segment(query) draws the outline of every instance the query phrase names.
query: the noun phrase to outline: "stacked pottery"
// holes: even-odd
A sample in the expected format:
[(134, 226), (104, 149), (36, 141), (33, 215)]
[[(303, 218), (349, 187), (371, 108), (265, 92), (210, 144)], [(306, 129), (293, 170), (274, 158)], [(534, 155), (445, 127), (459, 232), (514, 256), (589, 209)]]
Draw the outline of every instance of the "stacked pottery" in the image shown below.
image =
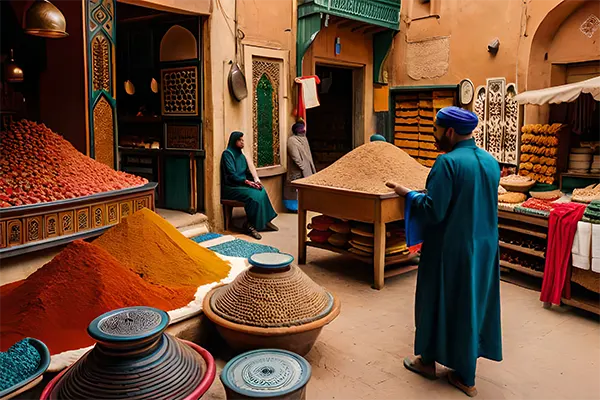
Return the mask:
[(311, 375), (311, 366), (302, 356), (283, 350), (271, 349), (249, 351), (234, 358), (226, 364), (221, 374), (221, 380), (225, 388), (227, 400), (257, 399), (257, 398), (273, 400), (304, 400), (306, 396), (306, 387)]
[(592, 163), (593, 151), (591, 148), (572, 148), (569, 158), (569, 166), (568, 170), (572, 173), (585, 173), (589, 172)]
[(199, 346), (190, 342), (180, 340), (164, 332), (170, 322), (167, 312), (148, 307), (130, 307), (109, 312), (95, 319), (88, 327), (88, 332), (98, 343), (78, 361), (53, 379), (45, 389), (41, 396), (41, 400), (62, 399), (152, 399), (162, 398), (190, 400), (200, 399), (215, 379), (216, 369), (212, 355)]
[(335, 319), (340, 313), (340, 302), (336, 297), (314, 282), (296, 266), (292, 265), (293, 259), (291, 255), (279, 253), (260, 253), (250, 257), (251, 268), (241, 273), (232, 283), (214, 288), (204, 298), (203, 305), (204, 314), (215, 324), (218, 331), (230, 347), (238, 352), (262, 348), (278, 348), (304, 355), (310, 351), (323, 327)]

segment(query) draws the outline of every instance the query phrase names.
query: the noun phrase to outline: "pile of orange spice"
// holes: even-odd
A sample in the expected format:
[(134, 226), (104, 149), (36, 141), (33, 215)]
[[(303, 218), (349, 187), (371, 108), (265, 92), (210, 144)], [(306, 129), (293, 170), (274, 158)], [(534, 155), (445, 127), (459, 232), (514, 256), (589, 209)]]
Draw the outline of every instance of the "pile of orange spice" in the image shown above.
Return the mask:
[(0, 350), (4, 351), (14, 343), (26, 337), (35, 337), (45, 342), (52, 354), (89, 346), (94, 342), (87, 334), (87, 326), (97, 316), (114, 309), (137, 305), (150, 306), (169, 311), (183, 307), (193, 300), (198, 287), (205, 284), (219, 281), (228, 275), (231, 266), (211, 251), (186, 238), (164, 219), (148, 209), (143, 209), (129, 217), (92, 243), (75, 241), (48, 263), (24, 280), (0, 286)]

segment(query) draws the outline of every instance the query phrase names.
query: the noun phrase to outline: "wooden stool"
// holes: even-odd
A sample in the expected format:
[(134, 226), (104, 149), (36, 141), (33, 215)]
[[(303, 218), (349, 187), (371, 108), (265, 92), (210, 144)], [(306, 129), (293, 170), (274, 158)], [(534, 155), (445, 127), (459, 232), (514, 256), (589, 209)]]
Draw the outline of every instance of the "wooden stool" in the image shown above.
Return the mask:
[(223, 206), (225, 222), (225, 230), (228, 231), (231, 223), (233, 211), (233, 208), (238, 207), (244, 207), (244, 203), (239, 201), (231, 200), (226, 200), (222, 199), (221, 202), (222, 206)]

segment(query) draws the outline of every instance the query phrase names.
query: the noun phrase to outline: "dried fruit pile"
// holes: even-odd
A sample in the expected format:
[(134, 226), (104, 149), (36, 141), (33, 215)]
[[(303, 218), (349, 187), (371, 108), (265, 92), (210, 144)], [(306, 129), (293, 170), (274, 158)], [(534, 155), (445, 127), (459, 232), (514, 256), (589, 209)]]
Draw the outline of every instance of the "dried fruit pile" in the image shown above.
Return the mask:
[(143, 185), (147, 183), (146, 179), (115, 170), (90, 158), (79, 152), (66, 140), (42, 124), (23, 120), (11, 125), (8, 130), (0, 132), (0, 208), (39, 203), (85, 196), (93, 194)]

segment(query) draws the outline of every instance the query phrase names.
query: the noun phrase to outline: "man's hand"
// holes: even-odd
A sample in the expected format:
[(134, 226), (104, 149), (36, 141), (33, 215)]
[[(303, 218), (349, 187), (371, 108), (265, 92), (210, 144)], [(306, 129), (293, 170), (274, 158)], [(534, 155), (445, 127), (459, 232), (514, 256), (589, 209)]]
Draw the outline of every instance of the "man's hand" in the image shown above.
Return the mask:
[(403, 186), (399, 185), (394, 182), (388, 181), (390, 182), (386, 182), (386, 186), (389, 188), (394, 190), (396, 194), (397, 194), (402, 197), (406, 197), (406, 196), (411, 190)]

